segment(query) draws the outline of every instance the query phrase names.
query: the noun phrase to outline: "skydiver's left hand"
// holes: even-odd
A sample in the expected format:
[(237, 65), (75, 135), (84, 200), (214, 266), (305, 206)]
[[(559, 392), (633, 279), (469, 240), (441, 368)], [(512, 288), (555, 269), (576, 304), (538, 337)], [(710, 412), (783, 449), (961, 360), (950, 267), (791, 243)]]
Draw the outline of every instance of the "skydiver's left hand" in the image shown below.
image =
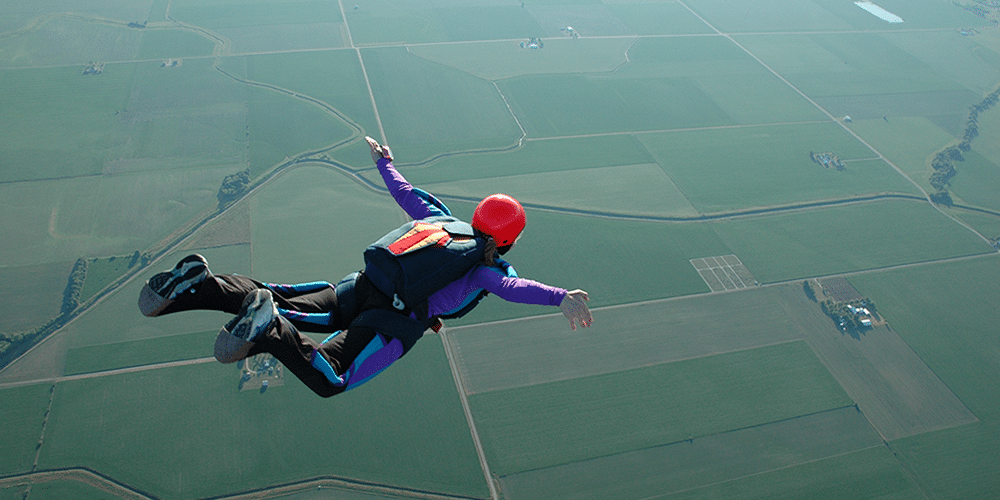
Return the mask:
[(559, 306), (563, 314), (569, 321), (572, 329), (576, 331), (576, 323), (579, 322), (582, 327), (589, 327), (593, 322), (592, 315), (586, 303), (589, 299), (587, 292), (578, 289), (567, 292)]

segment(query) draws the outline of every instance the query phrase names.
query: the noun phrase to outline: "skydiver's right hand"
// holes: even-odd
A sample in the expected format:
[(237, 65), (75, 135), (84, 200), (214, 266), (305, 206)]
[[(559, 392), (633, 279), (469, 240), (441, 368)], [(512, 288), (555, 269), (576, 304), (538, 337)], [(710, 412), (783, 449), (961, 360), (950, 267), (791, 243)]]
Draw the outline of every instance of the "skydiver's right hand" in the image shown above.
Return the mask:
[(372, 159), (377, 163), (380, 159), (385, 158), (391, 162), (393, 159), (391, 151), (388, 146), (381, 145), (374, 139), (368, 136), (364, 137), (369, 144), (371, 151)]

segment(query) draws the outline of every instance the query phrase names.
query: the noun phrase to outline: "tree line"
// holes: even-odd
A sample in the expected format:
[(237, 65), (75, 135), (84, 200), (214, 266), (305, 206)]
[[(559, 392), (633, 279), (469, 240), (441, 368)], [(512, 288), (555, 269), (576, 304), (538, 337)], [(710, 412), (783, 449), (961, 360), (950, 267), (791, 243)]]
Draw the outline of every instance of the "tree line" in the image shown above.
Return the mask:
[[(0, 367), (27, 349), (37, 340), (45, 337), (64, 325), (74, 316), (83, 299), (82, 295), (87, 278), (90, 260), (80, 257), (74, 264), (67, 279), (59, 314), (38, 327), (29, 330), (14, 332), (0, 332)], [(132, 254), (129, 266), (130, 270), (138, 264), (144, 266), (151, 260), (151, 255), (147, 252), (143, 253), (137, 250)]]
[(950, 182), (957, 173), (954, 162), (965, 161), (962, 153), (970, 151), (972, 141), (979, 135), (978, 128), (978, 118), (979, 114), (986, 111), (995, 106), (1000, 98), (1000, 87), (984, 98), (981, 102), (971, 106), (962, 140), (956, 145), (949, 146), (935, 154), (931, 161), (933, 171), (929, 179), (931, 186), (937, 191), (930, 196), (934, 202), (947, 205), (952, 203), (949, 191)]

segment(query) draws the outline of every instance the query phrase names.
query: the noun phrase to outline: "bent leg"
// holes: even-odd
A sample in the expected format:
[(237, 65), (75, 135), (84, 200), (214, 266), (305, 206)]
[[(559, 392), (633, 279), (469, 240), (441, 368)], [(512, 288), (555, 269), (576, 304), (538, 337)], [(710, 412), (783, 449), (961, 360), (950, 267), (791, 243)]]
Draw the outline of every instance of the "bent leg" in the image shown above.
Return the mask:
[[(357, 342), (357, 339), (370, 339), (365, 346), (341, 372), (333, 368), (331, 358), (343, 368), (345, 360), (330, 356), (329, 342), (320, 347), (313, 355), (311, 364), (322, 372), (335, 386), (343, 387), (345, 391), (352, 389), (368, 381), (380, 373), (401, 357), (404, 352), (403, 344), (397, 339), (370, 330), (360, 329), (365, 333), (361, 333), (348, 331), (343, 333), (346, 343)], [(352, 335), (356, 336), (355, 340), (346, 339)]]
[(271, 354), (308, 387), (321, 397), (330, 397), (355, 387), (369, 380), (389, 366), (403, 354), (401, 342), (368, 329), (360, 328), (349, 329), (327, 339), (323, 344), (301, 334), (290, 321), (280, 316), (272, 329), (255, 343), (249, 355), (266, 352)]

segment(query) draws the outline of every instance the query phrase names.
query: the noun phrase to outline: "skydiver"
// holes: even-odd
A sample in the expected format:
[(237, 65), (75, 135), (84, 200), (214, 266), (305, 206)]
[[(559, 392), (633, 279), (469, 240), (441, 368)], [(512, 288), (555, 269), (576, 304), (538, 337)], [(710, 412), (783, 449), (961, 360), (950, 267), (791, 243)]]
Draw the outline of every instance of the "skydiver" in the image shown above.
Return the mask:
[[(588, 328), (594, 321), (587, 305), (589, 294), (579, 289), (570, 291), (517, 276), (512, 267), (502, 258), (516, 243), (526, 223), (524, 208), (513, 198), (499, 193), (484, 198), (475, 209), (470, 230), (483, 258), (458, 278), (437, 288), (422, 301), (409, 306), (385, 291), (388, 285), (377, 267), (350, 274), (335, 285), (324, 281), (291, 285), (267, 283), (235, 274), (212, 274), (204, 257), (195, 253), (182, 259), (172, 269), (154, 275), (145, 284), (139, 296), (139, 311), (150, 317), (190, 310), (216, 310), (236, 315), (220, 331), (215, 342), (215, 358), (222, 363), (232, 363), (259, 353), (270, 353), (320, 397), (330, 397), (353, 388), (371, 379), (405, 354), (428, 328), (439, 330), (442, 318), (462, 317), (490, 292), (510, 302), (558, 306), (574, 331), (578, 325)], [(391, 150), (366, 136), (372, 157), (392, 197), (417, 224), (451, 216), (446, 206), (430, 194), (415, 188), (393, 167)], [(321, 344), (299, 332), (329, 333)], [(407, 237), (397, 239), (395, 244), (406, 243)], [(437, 273), (438, 269), (426, 269), (427, 274)]]

